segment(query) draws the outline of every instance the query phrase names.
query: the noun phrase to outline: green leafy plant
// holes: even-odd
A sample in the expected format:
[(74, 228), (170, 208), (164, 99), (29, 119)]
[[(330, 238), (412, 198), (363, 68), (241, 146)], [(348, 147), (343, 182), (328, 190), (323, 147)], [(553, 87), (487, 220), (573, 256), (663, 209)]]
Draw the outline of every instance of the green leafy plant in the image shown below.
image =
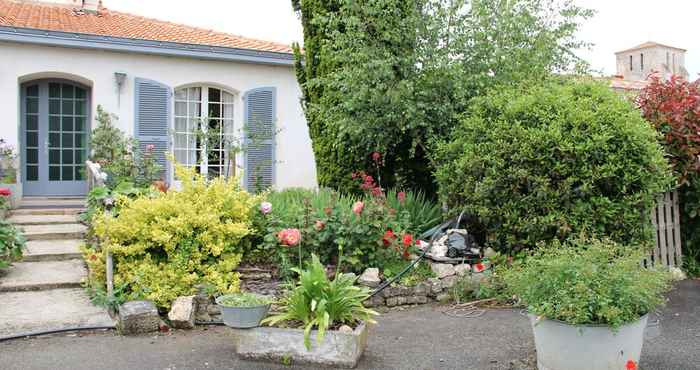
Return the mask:
[(22, 253), (26, 243), (25, 239), (19, 230), (7, 220), (0, 219), (0, 268), (7, 267), (11, 263), (21, 258), (22, 257)]
[(14, 148), (6, 143), (4, 139), (0, 139), (0, 184), (15, 184), (17, 181), (17, 171), (15, 167), (15, 163), (17, 156)]
[[(403, 286), (414, 286), (435, 276), (428, 263), (418, 263), (414, 268), (409, 271), (398, 280), (398, 283)], [(382, 272), (385, 279), (388, 280), (393, 278), (406, 268), (410, 261), (401, 260), (399, 261), (391, 261), (383, 266), (382, 267)]]
[(486, 245), (511, 256), (519, 250), (533, 248), (539, 241), (563, 240), (582, 231), (628, 244), (651, 244), (652, 240), (650, 213), (658, 195), (668, 189), (671, 183), (669, 166), (657, 141), (657, 133), (640, 115), (639, 111), (604, 84), (590, 81), (567, 80), (496, 91), (485, 97), (476, 99), (473, 107), (457, 129), (459, 134), (440, 145), (438, 156), (441, 164), (437, 172), (442, 200), (455, 210), (466, 210), (485, 231)]
[(108, 294), (107, 290), (102, 287), (85, 287), (92, 303), (97, 306), (104, 307), (115, 312), (117, 312), (120, 305), (127, 301), (126, 293), (127, 289), (127, 284), (123, 284), (114, 288), (112, 296)]
[(229, 307), (251, 307), (267, 305), (272, 303), (272, 299), (258, 294), (251, 293), (245, 292), (230, 294), (224, 295), (218, 298), (217, 301), (218, 304)]
[(518, 297), (525, 303), (532, 314), (553, 320), (559, 320), (572, 325), (600, 324), (616, 328), (628, 323), (635, 322), (664, 303), (664, 292), (670, 288), (670, 274), (666, 271), (643, 268), (641, 262), (645, 255), (643, 250), (618, 244), (608, 239), (596, 239), (579, 236), (563, 243), (556, 241), (541, 246), (528, 257), (525, 262), (504, 272), (503, 278), (509, 291)]
[(305, 270), (297, 270), (299, 279), (290, 294), (280, 302), (281, 313), (265, 319), (263, 323), (271, 326), (286, 323), (291, 324), (300, 323), (304, 329), (304, 343), (307, 349), (311, 349), (311, 330), (318, 329), (316, 340), (320, 344), (324, 337), (326, 330), (336, 325), (354, 325), (361, 321), (373, 323), (372, 317), (379, 314), (365, 307), (361, 303), (368, 298), (370, 294), (369, 288), (354, 286), (355, 279), (345, 274), (337, 274), (332, 281), (327, 277), (325, 268), (320, 262), (318, 257), (314, 255)]

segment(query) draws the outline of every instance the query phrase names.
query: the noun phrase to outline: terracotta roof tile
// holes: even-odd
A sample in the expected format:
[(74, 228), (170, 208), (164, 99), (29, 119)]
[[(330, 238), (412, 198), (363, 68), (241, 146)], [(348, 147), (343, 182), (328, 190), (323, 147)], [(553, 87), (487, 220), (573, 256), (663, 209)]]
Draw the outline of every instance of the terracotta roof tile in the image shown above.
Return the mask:
[(88, 34), (158, 41), (205, 45), (285, 53), (292, 53), (291, 48), (287, 45), (265, 41), (194, 27), (158, 20), (102, 8), (97, 14), (81, 11), (65, 5), (7, 0), (0, 0), (0, 26), (17, 27)]

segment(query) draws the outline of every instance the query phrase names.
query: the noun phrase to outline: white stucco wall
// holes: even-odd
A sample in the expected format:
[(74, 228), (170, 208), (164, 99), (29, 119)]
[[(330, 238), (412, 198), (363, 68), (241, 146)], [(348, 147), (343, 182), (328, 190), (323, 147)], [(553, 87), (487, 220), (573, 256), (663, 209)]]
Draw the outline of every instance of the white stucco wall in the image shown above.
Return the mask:
[[(17, 148), (19, 141), (20, 83), (39, 78), (68, 78), (90, 85), (92, 89), (92, 112), (95, 117), (97, 104), (102, 105), (106, 110), (119, 116), (119, 126), (130, 135), (134, 133), (134, 78), (145, 78), (157, 81), (173, 88), (200, 83), (220, 86), (237, 93), (235, 111), (236, 123), (239, 128), (243, 121), (243, 94), (248, 90), (260, 87), (273, 86), (277, 88), (277, 128), (282, 131), (277, 135), (276, 156), (276, 188), (297, 187), (316, 188), (316, 177), (315, 164), (308, 131), (299, 99), (301, 93), (292, 67), (260, 65), (147, 55), (62, 48), (12, 43), (0, 43), (0, 110), (2, 117), (0, 124), (0, 136)], [(127, 79), (119, 96), (114, 74), (118, 71), (127, 73)]]

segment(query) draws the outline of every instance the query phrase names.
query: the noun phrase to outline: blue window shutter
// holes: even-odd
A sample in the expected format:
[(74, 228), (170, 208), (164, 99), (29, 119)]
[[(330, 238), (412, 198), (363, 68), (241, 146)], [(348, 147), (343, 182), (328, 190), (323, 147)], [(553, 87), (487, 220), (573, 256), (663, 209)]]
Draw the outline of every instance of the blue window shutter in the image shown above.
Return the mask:
[(166, 159), (166, 154), (169, 149), (169, 130), (171, 99), (172, 94), (170, 87), (154, 81), (140, 78), (135, 78), (135, 137), (139, 142), (142, 152), (149, 145), (154, 145), (154, 153), (158, 162), (163, 168), (162, 176), (164, 180), (168, 181), (168, 163)]
[(264, 190), (273, 186), (275, 182), (275, 140), (276, 130), (275, 126), (276, 118), (276, 87), (263, 87), (250, 90), (244, 94), (245, 140), (245, 158), (244, 185), (248, 191)]

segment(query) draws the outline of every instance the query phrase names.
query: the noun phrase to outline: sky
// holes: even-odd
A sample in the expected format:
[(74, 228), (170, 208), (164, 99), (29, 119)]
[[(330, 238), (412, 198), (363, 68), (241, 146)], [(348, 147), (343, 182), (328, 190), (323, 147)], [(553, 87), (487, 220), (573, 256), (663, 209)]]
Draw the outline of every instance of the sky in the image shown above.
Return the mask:
[[(578, 5), (596, 10), (596, 15), (586, 22), (579, 35), (580, 39), (595, 44), (589, 51), (579, 51), (579, 56), (590, 62), (592, 67), (608, 75), (616, 74), (614, 52), (626, 49), (648, 41), (653, 41), (687, 49), (686, 66), (692, 79), (700, 74), (700, 39), (696, 33), (700, 10), (700, 1), (694, 0), (576, 0)], [(179, 23), (255, 38), (288, 44), (302, 40), (302, 27), (288, 0), (103, 0), (104, 5), (113, 9)]]

